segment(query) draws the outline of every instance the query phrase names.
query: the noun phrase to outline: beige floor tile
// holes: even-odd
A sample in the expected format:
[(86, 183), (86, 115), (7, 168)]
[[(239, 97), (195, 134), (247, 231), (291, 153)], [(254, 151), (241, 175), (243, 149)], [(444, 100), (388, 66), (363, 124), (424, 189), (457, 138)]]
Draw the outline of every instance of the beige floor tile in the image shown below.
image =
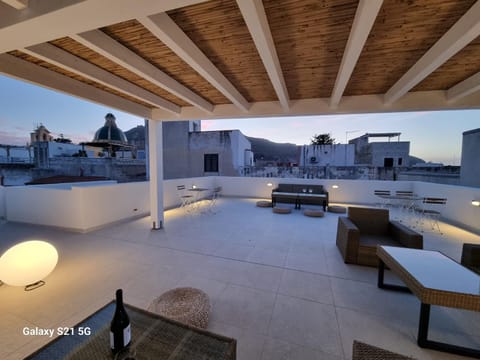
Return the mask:
[(274, 293), (233, 285), (229, 285), (222, 293), (212, 309), (212, 314), (211, 318), (213, 322), (220, 322), (235, 326), (243, 329), (247, 329), (262, 334), (267, 334), (268, 328), (272, 314), (273, 308), (275, 301), (275, 295)]
[(305, 272), (290, 270), (285, 270), (283, 274), (278, 293), (281, 294), (327, 304), (333, 304), (333, 296), (330, 283), (330, 280), (328, 276), (321, 275)]
[(282, 295), (278, 295), (277, 297), (268, 335), (297, 345), (310, 347), (333, 355), (342, 356), (342, 351), (340, 341), (340, 335), (335, 312), (335, 308), (331, 305), (322, 304)]

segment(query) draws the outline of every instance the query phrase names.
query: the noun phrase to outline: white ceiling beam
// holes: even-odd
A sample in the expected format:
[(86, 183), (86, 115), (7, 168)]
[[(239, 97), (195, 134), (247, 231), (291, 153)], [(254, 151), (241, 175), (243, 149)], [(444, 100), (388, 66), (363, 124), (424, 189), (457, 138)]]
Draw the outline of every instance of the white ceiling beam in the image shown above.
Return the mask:
[(80, 33), (129, 20), (133, 18), (142, 17), (203, 2), (206, 0), (83, 0), (65, 0), (59, 1), (43, 0), (41, 1), (30, 1), (28, 11), (12, 13), (11, 11), (0, 11), (0, 53), (6, 52), (49, 41), (73, 34)]
[(360, 0), (355, 16), (347, 43), (331, 97), (330, 104), (331, 107), (335, 108), (339, 103), (357, 62), (383, 2), (383, 0)]
[(446, 91), (424, 91), (420, 92), (410, 92), (390, 106), (386, 106), (383, 101), (383, 94), (351, 96), (344, 96), (338, 107), (334, 108), (329, 107), (330, 98), (323, 98), (296, 100), (291, 100), (289, 109), (286, 113), (278, 101), (254, 102), (247, 114), (231, 104), (217, 105), (213, 113), (208, 115), (191, 106), (182, 108), (181, 116), (175, 117), (165, 111), (154, 109), (152, 113), (152, 119), (165, 121), (194, 120), (241, 118), (247, 119), (255, 117), (307, 116), (334, 115), (373, 113), (427, 111), (471, 109), (480, 109), (480, 92), (464, 97), (453, 103), (446, 100)]
[(240, 10), (261, 58), (277, 96), (284, 110), (288, 110), (290, 101), (289, 96), (276, 50), (264, 8), (261, 0), (237, 0), (237, 4)]
[(128, 81), (109, 72), (49, 43), (36, 45), (20, 50), (26, 53), (40, 59), (99, 83), (111, 88), (129, 95), (154, 106), (162, 108), (175, 114), (179, 114), (181, 110), (179, 106), (156, 95)]
[(8, 54), (0, 54), (0, 73), (21, 80), (25, 81), (60, 92), (83, 99), (89, 100), (98, 104), (124, 111), (143, 118), (151, 118), (152, 112), (150, 108), (144, 106), (84, 83), (27, 61)]
[(144, 26), (183, 60), (209, 82), (227, 98), (234, 104), (244, 111), (248, 111), (250, 106), (248, 102), (240, 93), (197, 46), (165, 12), (151, 16), (137, 19)]
[(94, 30), (71, 36), (73, 39), (132, 72), (144, 78), (154, 84), (168, 91), (189, 103), (207, 112), (213, 111), (213, 105), (177, 81), (118, 42), (99, 30)]
[(433, 45), (389, 90), (385, 94), (384, 99), (385, 103), (389, 105), (395, 102), (439, 67), (459, 51), (480, 35), (480, 1), (478, 1)]
[(452, 87), (447, 90), (447, 100), (453, 102), (458, 100), (475, 92), (480, 91), (480, 72), (479, 72), (464, 80)]
[(27, 8), (28, 4), (28, 0), (1, 0), (1, 1), (17, 10), (22, 10)]

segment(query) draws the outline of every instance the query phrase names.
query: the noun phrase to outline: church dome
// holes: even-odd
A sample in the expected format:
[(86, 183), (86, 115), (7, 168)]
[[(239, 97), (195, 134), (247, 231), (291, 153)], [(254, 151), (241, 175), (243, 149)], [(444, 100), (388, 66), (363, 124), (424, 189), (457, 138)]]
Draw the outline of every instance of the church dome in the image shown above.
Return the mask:
[(105, 117), (105, 123), (103, 127), (99, 128), (96, 132), (94, 137), (93, 142), (118, 142), (127, 144), (128, 142), (126, 137), (122, 130), (118, 128), (115, 121), (116, 119), (114, 115), (109, 112)]

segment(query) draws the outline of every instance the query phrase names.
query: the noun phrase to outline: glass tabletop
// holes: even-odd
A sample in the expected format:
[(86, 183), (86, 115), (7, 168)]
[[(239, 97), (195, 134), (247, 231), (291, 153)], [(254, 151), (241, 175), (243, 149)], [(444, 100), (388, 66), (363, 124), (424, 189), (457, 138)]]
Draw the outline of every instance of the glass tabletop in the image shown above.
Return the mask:
[(480, 276), (448, 257), (438, 251), (422, 250), (398, 247), (386, 246), (382, 246), (383, 250), (389, 254), (392, 258), (414, 277), (423, 287), (437, 290), (468, 294), (476, 295), (480, 295)]

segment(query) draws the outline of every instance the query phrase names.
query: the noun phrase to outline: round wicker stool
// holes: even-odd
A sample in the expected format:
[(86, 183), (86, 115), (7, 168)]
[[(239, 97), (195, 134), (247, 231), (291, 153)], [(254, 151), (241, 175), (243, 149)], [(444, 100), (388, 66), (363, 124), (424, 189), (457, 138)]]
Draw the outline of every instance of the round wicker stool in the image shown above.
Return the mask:
[(275, 213), (280, 214), (290, 214), (291, 212), (291, 208), (287, 207), (282, 207), (276, 206), (271, 210)]
[(262, 201), (257, 201), (256, 204), (257, 207), (262, 207), (266, 208), (268, 207), (272, 207), (272, 202), (270, 201), (260, 200)]
[(346, 213), (346, 207), (334, 205), (330, 206), (329, 205), (327, 211), (333, 213)]
[(303, 212), (303, 213), (305, 216), (314, 217), (324, 217), (325, 214), (324, 213), (322, 210), (310, 209), (305, 209)]
[(167, 291), (157, 298), (153, 300), (148, 309), (150, 311), (185, 324), (191, 325), (205, 329), (208, 325), (210, 309), (210, 302), (207, 294), (198, 289), (187, 287), (182, 288), (177, 288)]

